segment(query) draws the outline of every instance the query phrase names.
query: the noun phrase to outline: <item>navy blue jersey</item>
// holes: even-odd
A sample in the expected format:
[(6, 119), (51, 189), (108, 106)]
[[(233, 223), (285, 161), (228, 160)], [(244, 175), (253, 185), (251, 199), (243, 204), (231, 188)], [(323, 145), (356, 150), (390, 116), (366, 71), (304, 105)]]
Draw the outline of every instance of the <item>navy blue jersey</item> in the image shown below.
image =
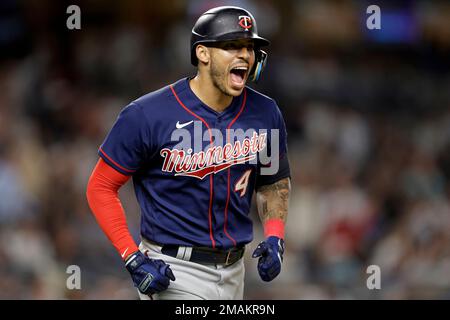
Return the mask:
[[(253, 237), (252, 222), (249, 214), (253, 192), (258, 186), (275, 182), (290, 175), (287, 160), (287, 148), (285, 124), (279, 108), (273, 100), (247, 87), (243, 91), (241, 95), (233, 98), (231, 105), (220, 114), (200, 101), (190, 88), (188, 78), (184, 78), (171, 85), (138, 98), (123, 109), (99, 150), (99, 155), (111, 166), (125, 175), (132, 175), (135, 192), (141, 209), (141, 235), (146, 239), (162, 244), (215, 247), (225, 249), (250, 243)], [(267, 168), (278, 168), (275, 172), (263, 173)], [(277, 161), (282, 165), (273, 166)]]

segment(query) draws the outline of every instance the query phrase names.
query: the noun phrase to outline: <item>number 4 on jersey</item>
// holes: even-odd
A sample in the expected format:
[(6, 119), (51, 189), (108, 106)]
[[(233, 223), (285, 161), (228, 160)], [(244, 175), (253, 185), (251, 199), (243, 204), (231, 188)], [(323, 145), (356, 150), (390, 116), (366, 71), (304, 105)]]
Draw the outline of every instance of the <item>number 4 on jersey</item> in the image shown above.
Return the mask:
[(241, 191), (240, 192), (240, 197), (242, 197), (245, 195), (247, 188), (249, 180), (250, 175), (252, 170), (250, 169), (249, 169), (240, 177), (236, 183), (234, 191), (237, 192)]

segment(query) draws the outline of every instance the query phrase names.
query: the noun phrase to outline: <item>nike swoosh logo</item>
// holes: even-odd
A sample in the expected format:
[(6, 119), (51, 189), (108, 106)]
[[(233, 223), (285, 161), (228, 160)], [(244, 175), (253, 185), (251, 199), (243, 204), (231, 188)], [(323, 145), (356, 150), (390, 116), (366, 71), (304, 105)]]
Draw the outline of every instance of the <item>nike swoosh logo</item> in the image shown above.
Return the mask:
[(192, 123), (193, 121), (192, 119), (191, 121), (184, 123), (180, 124), (180, 123), (181, 122), (177, 121), (176, 126), (177, 129), (180, 129)]
[(125, 256), (125, 255), (127, 252), (129, 248), (127, 248), (121, 255), (123, 259)]

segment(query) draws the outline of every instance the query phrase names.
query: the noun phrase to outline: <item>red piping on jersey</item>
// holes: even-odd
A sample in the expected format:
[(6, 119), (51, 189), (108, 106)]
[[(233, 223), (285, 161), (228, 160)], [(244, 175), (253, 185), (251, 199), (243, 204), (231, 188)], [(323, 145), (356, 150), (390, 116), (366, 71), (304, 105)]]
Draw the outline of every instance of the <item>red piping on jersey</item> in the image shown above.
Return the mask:
[[(213, 236), (212, 225), (212, 211), (213, 189), (213, 175), (210, 175), (210, 199), (208, 213), (209, 226), (210, 234), (210, 238), (212, 243), (212, 247), (215, 248), (215, 241)], [(189, 113), (194, 116), (205, 124), (208, 129), (211, 144), (213, 144), (212, 133), (210, 128), (208, 124), (204, 119), (193, 112), (186, 107), (180, 99), (176, 93), (172, 85), (170, 85), (170, 88), (179, 104)]]
[(127, 169), (122, 166), (116, 162), (111, 158), (100, 148), (99, 151), (110, 161), (116, 166), (121, 169), (125, 171), (126, 172), (132, 173), (136, 171), (137, 170), (133, 170)]
[[(228, 234), (227, 229), (227, 228), (228, 206), (230, 198), (230, 168), (228, 168), (227, 189), (227, 197), (224, 214), (225, 214), (224, 227), (224, 231), (226, 235), (233, 243), (234, 247), (236, 247), (236, 240)], [(244, 95), (242, 105), (240, 109), (240, 110), (236, 116), (230, 123), (227, 127), (227, 143), (229, 143), (229, 130), (234, 123), (239, 117), (244, 109), (246, 102), (246, 91), (244, 88)]]

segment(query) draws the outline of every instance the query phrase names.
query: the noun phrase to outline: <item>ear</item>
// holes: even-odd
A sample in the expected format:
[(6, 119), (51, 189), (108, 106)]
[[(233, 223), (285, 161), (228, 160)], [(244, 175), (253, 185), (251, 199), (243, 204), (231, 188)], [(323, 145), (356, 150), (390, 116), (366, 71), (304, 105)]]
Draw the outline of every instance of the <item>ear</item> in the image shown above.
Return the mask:
[(209, 48), (206, 47), (206, 46), (199, 44), (196, 48), (196, 54), (198, 61), (204, 64), (208, 64), (210, 60), (210, 53)]

